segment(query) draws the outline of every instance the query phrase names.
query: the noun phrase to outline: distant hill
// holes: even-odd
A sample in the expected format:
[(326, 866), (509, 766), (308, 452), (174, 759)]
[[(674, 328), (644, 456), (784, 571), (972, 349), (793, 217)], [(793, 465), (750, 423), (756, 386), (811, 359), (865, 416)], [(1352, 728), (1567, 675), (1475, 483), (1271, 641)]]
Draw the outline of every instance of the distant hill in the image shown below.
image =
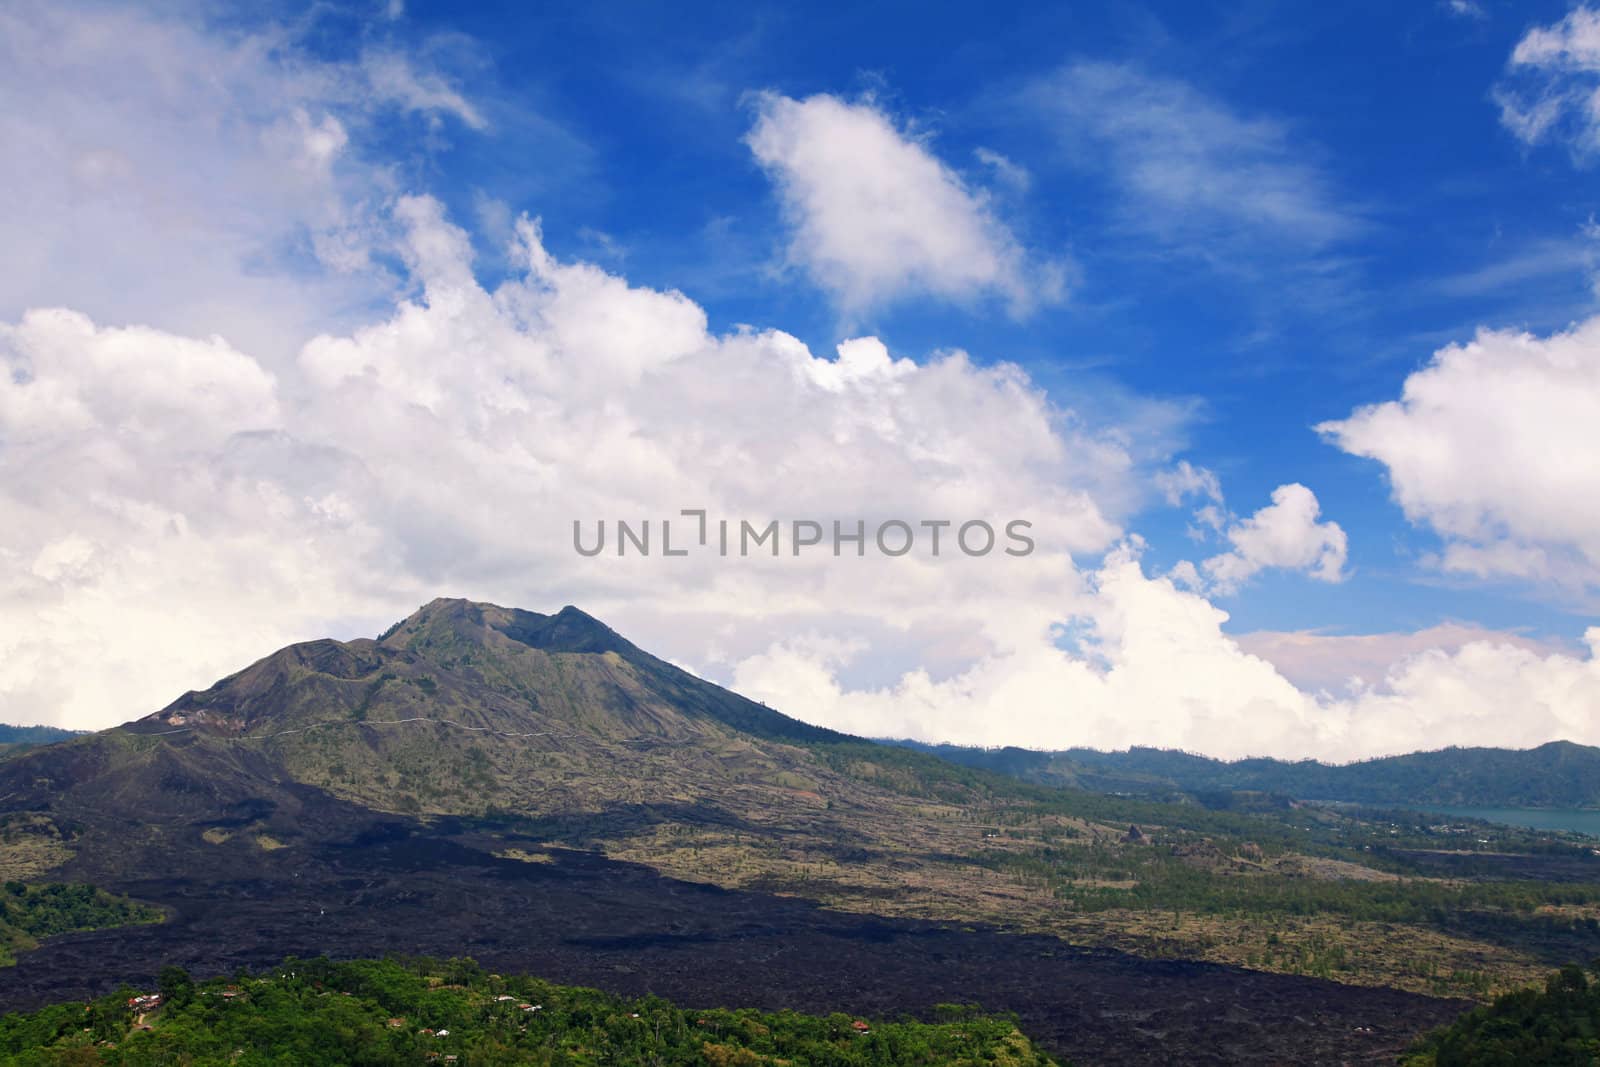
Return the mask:
[(83, 732), (39, 725), (23, 726), (0, 723), (0, 745), (13, 745), (17, 744), (38, 745), (53, 743), (76, 736)]
[(48, 745), (80, 735), (83, 731), (75, 731), (46, 726), (20, 726), (0, 723), (0, 761), (42, 745)]
[(1600, 749), (1559, 740), (1528, 750), (1489, 748), (1452, 748), (1362, 761), (1343, 765), (1258, 758), (1224, 761), (1175, 750), (1139, 747), (1110, 752), (1079, 748), (1050, 752), (1015, 748), (983, 749), (904, 742), (899, 743), (966, 766), (1000, 772), (1034, 783), (1116, 792), (1161, 795), (1170, 793), (1257, 792), (1310, 800), (1329, 800), (1410, 807), (1429, 804), (1450, 806), (1600, 808)]

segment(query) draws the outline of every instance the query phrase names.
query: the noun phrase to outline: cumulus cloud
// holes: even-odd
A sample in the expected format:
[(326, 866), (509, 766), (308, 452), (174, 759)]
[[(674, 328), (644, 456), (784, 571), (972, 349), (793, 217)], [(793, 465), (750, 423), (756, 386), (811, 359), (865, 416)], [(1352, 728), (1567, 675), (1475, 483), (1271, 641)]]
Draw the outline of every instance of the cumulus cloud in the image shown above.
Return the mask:
[(1117, 749), (1162, 737), (1162, 744), (1229, 758), (1263, 754), (1343, 760), (1438, 747), (1442, 743), (1529, 747), (1557, 737), (1592, 743), (1600, 736), (1600, 627), (1588, 630), (1584, 654), (1542, 651), (1492, 633), (1453, 648), (1394, 649), (1400, 654), (1369, 684), (1348, 686), (1342, 696), (1310, 695), (1293, 685), (1268, 660), (1223, 633), (1226, 612), (1166, 579), (1147, 577), (1131, 545), (1109, 555), (1070, 604), (1080, 626), (1080, 648), (1067, 649), (1037, 641), (995, 652), (956, 676), (941, 681), (914, 670), (885, 686), (843, 687), (837, 677), (855, 649), (804, 638), (784, 640), (739, 664), (733, 679), (739, 689), (816, 721), (870, 735), (937, 739), (969, 744), (1058, 748), (1070, 743)]
[[(3, 333), (8, 372), (0, 399), (0, 503), (15, 520), (0, 535), (11, 578), (0, 594), (0, 717), (101, 725), (143, 712), (293, 636), (373, 628), (438, 592), (544, 606), (580, 602), (644, 644), (802, 718), (854, 731), (993, 744), (1174, 744), (1217, 753), (1356, 757), (1450, 740), (1501, 743), (1594, 738), (1595, 659), (1488, 639), (1400, 654), (1379, 680), (1337, 698), (1311, 696), (1223, 631), (1225, 611), (1145, 569), (1099, 486), (1142, 476), (1114, 441), (1056, 410), (1016, 367), (981, 367), (957, 353), (916, 363), (861, 337), (822, 357), (781, 331), (708, 334), (702, 310), (680, 294), (639, 288), (610, 273), (550, 256), (531, 219), (518, 224), (520, 272), (490, 291), (474, 278), (468, 243), (433, 200), (409, 197), (397, 206), (420, 295), (366, 328), (312, 339), (281, 378), (221, 340), (97, 326), (72, 311), (35, 311)], [(581, 558), (570, 548), (570, 519), (658, 517), (686, 505), (734, 516), (1030, 516), (1041, 547), (1029, 558)], [(1237, 525), (1240, 558), (1283, 562), (1292, 555), (1269, 532), (1323, 528), (1302, 492), (1286, 486), (1272, 506)], [(1087, 572), (1073, 561), (1110, 550)]]
[[(1075, 582), (1070, 553), (1101, 551), (1120, 534), (1119, 517), (1104, 508), (1136, 474), (1117, 432), (1092, 430), (1052, 403), (1014, 366), (981, 367), (957, 351), (919, 363), (893, 356), (873, 337), (846, 341), (830, 359), (777, 330), (711, 336), (702, 309), (678, 293), (640, 289), (591, 265), (556, 261), (530, 219), (516, 225), (519, 273), (491, 292), (475, 280), (469, 241), (430, 198), (404, 197), (393, 211), (420, 296), (360, 330), (314, 337), (279, 378), (220, 339), (195, 340), (152, 329), (108, 330), (71, 311), (34, 311), (2, 334), (8, 372), (0, 399), (0, 503), (19, 518), (0, 537), (6, 556), (27, 563), (27, 579), (0, 604), (13, 639), (0, 714), (103, 725), (160, 702), (295, 631), (351, 615), (400, 613), (433, 592), (461, 592), (539, 606), (575, 600), (647, 637), (657, 626), (667, 653), (694, 659), (745, 654), (793, 618), (837, 613), (840, 629), (894, 629), (882, 620), (903, 619), (949, 649), (963, 644), (928, 621), (977, 595), (1038, 602)], [(678, 568), (658, 558), (584, 562), (570, 546), (571, 521), (658, 518), (689, 506), (749, 519), (1030, 519), (1041, 551), (1037, 561), (907, 559), (890, 568), (828, 560), (697, 561)], [(115, 681), (63, 694), (66, 659), (101, 660), (130, 600), (206, 611), (207, 635), (150, 626), (141, 638), (171, 640), (164, 657), (141, 645), (140, 672), (110, 661), (96, 670)], [(224, 595), (231, 567), (265, 590), (276, 577), (301, 592), (267, 609), (245, 589)], [(696, 612), (743, 631), (698, 645), (669, 639)], [(192, 604), (193, 585), (207, 581), (219, 591)], [(55, 629), (21, 622), (60, 616)], [(239, 626), (257, 613), (272, 626)]]
[(1405, 381), (1399, 399), (1360, 408), (1347, 418), (1322, 424), (1317, 429), (1346, 452), (1380, 461), (1386, 467), (1393, 495), (1410, 520), (1429, 526), (1445, 541), (1439, 564), (1447, 571), (1477, 576), (1565, 583), (1569, 588), (1600, 585), (1600, 468), (1593, 462), (1596, 425), (1600, 425), (1600, 319), (1594, 319), (1543, 339), (1523, 332), (1483, 330), (1471, 343), (1447, 346)]
[(1600, 91), (1600, 11), (1580, 5), (1555, 24), (1532, 29), (1514, 46), (1504, 79), (1493, 94), (1501, 109), (1501, 123), (1520, 140), (1530, 145), (1551, 141), (1565, 142), (1576, 160), (1589, 162), (1600, 148), (1600, 105), (1596, 94)]
[(369, 613), (380, 600), (363, 593), (364, 577), (347, 572), (338, 560), (366, 539), (340, 494), (349, 472), (317, 472), (329, 460), (278, 435), (284, 414), (277, 381), (255, 361), (218, 338), (190, 339), (143, 327), (102, 329), (77, 312), (41, 309), (0, 328), (0, 510), (6, 515), (0, 549), (0, 720), (100, 726), (131, 718), (202, 681), (235, 670), (262, 650), (298, 636), (307, 614)]
[(1179, 561), (1168, 575), (1181, 588), (1230, 595), (1263, 569), (1278, 568), (1303, 571), (1319, 581), (1341, 582), (1347, 551), (1347, 537), (1338, 523), (1319, 521), (1320, 506), (1313, 492), (1297, 482), (1280, 486), (1272, 493), (1272, 502), (1244, 519), (1232, 516), (1225, 504), (1220, 480), (1214, 472), (1185, 460), (1170, 469), (1155, 472), (1152, 482), (1173, 508), (1193, 499), (1200, 501), (1188, 532), (1190, 539), (1204, 543), (1220, 537), (1231, 549), (1196, 564), (1189, 560)]
[[(1032, 261), (1012, 232), (996, 216), (988, 199), (870, 101), (851, 103), (823, 93), (801, 100), (770, 93), (758, 97), (756, 121), (746, 140), (755, 157), (776, 183), (792, 233), (787, 255), (851, 312), (906, 296), (922, 293), (962, 301), (998, 295), (1017, 313), (1062, 298), (1064, 286), (1060, 266)], [(1013, 181), (1020, 172), (1007, 161), (1003, 174)]]
[(1247, 518), (1230, 525), (1225, 534), (1232, 550), (1205, 560), (1201, 567), (1215, 593), (1233, 593), (1248, 579), (1266, 568), (1300, 569), (1319, 581), (1334, 582), (1342, 581), (1348, 541), (1341, 527), (1333, 521), (1319, 521), (1320, 506), (1313, 492), (1297, 482), (1275, 488), (1271, 503)]

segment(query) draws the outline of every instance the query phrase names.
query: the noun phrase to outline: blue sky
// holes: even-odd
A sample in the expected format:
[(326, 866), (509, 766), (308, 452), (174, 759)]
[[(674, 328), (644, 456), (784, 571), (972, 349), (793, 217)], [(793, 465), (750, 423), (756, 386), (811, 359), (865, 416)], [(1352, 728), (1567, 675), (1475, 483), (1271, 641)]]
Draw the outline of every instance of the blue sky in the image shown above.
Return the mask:
[[(17, 578), (1, 587), (0, 719), (102, 725), (132, 716), (290, 639), (366, 634), (433, 595), (469, 595), (544, 610), (577, 601), (676, 661), (801, 716), (853, 730), (989, 743), (1168, 743), (1221, 752), (1357, 756), (1445, 741), (1530, 744), (1559, 735), (1600, 741), (1600, 667), (1588, 645), (1600, 588), (1600, 355), (1596, 89), (1600, 87), (1600, 14), (1564, 3), (1015, 5), (982, 13), (957, 5), (225, 4), (22, 3), (0, 21), (0, 90), (18, 102), (1, 126), (12, 267), (0, 270), (0, 498), (18, 519), (0, 545)], [(671, 513), (698, 502), (765, 515), (1029, 514), (1044, 550), (1006, 573), (938, 565), (668, 568), (575, 560), (562, 539), (569, 519)], [(87, 654), (107, 660), (87, 681), (62, 681)]]
[[(1438, 539), (1402, 519), (1377, 464), (1332, 449), (1311, 427), (1386, 398), (1443, 343), (1468, 339), (1479, 325), (1550, 332), (1592, 312), (1595, 247), (1582, 231), (1597, 207), (1592, 175), (1558, 146), (1527, 146), (1502, 126), (1494, 98), (1512, 48), (1530, 27), (1559, 21), (1568, 4), (1351, 4), (1018, 5), (987, 14), (980, 27), (960, 5), (740, 5), (686, 12), (681, 5), (434, 5), (412, 2), (387, 33), (435, 44), (477, 88), (495, 130), (483, 136), (456, 130), (414, 162), (459, 219), (472, 219), (485, 197), (541, 216), (551, 250), (622, 269), (633, 282), (681, 290), (707, 309), (714, 329), (778, 323), (821, 350), (848, 334), (873, 333), (906, 355), (959, 346), (981, 361), (1015, 360), (1044, 386), (1116, 406), (1130, 393), (1190, 407), (1181, 453), (1218, 472), (1230, 497), (1254, 502), (1285, 481), (1304, 481), (1350, 535), (1350, 580), (1332, 587), (1277, 574), (1228, 604), (1235, 628), (1417, 629), (1449, 617), (1575, 640), (1591, 617), (1592, 600), (1559, 605), (1515, 585), (1454, 582), (1416, 568)], [(756, 91), (801, 98), (821, 92), (874, 103), (991, 201), (1027, 248), (1072, 264), (1071, 297), (1019, 319), (991, 300), (960, 307), (913, 297), (844, 317), (831, 299), (783, 264), (784, 224), (769, 181), (745, 145)], [(1128, 185), (1141, 148), (1096, 128), (1116, 121), (1114, 100), (1094, 100), (1068, 118), (1051, 98), (1073, 91), (1063, 73), (1082, 63), (1113, 66), (1128, 88), (1173, 100), (1172, 123), (1194, 122), (1199, 177), (1228, 184), (1258, 172), (1282, 182), (1289, 223), (1255, 211), (1142, 196)], [(1140, 521), (1157, 561), (1184, 556), (1186, 515), (1153, 513)], [(1027, 175), (1021, 188), (978, 155), (996, 152)], [(352, 47), (339, 18), (328, 18), (331, 51)]]

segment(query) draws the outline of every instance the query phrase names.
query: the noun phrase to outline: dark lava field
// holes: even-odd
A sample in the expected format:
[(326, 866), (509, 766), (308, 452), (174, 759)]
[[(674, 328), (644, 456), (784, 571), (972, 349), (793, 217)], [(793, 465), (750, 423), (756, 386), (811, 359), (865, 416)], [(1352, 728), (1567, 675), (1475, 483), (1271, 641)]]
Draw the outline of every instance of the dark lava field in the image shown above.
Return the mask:
[(172, 870), (106, 886), (167, 908), (168, 922), (56, 938), (0, 972), (0, 1009), (15, 1010), (104, 993), (126, 980), (149, 980), (167, 963), (178, 963), (200, 977), (268, 966), (287, 956), (471, 955), (489, 968), (632, 994), (653, 992), (692, 1006), (728, 1005), (889, 1015), (922, 1013), (941, 1002), (979, 1003), (989, 1010), (1014, 1012), (1040, 1045), (1079, 1064), (1388, 1063), (1420, 1030), (1449, 1021), (1468, 1004), (1196, 962), (1160, 961), (1073, 947), (1047, 937), (833, 912), (794, 898), (732, 891), (669, 879), (647, 868), (578, 850), (554, 849), (543, 863), (498, 858), (425, 827), (388, 819), (354, 834), (345, 843), (287, 851), (282, 865), (248, 863), (231, 849), (175, 850), (160, 857)]

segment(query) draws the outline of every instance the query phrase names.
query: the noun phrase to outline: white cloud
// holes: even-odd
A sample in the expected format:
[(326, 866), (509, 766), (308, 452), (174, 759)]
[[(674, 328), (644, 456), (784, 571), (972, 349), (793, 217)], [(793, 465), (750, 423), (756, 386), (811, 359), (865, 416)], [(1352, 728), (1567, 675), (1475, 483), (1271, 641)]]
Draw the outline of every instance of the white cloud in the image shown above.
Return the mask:
[(1192, 495), (1219, 505), (1223, 498), (1219, 479), (1214, 472), (1202, 467), (1197, 467), (1187, 460), (1183, 460), (1170, 470), (1157, 472), (1154, 479), (1155, 486), (1162, 493), (1168, 505), (1177, 507)]
[[(9, 581), (0, 591), (0, 718), (101, 725), (148, 710), (292, 637), (373, 629), (437, 592), (547, 607), (579, 602), (643, 644), (808, 720), (866, 733), (1033, 745), (1168, 743), (1211, 752), (1350, 757), (1451, 742), (1536, 743), (1556, 735), (1596, 741), (1596, 661), (1489, 640), (1401, 655), (1379, 682), (1340, 699), (1309, 696), (1221, 630), (1227, 615), (1202, 597), (1144, 573), (1132, 538), (1085, 573), (1072, 560), (1116, 544), (1121, 517), (1096, 503), (1147, 477), (1114, 442), (1052, 407), (1015, 367), (980, 368), (959, 353), (912, 363), (868, 337), (848, 342), (829, 360), (779, 331), (710, 336), (695, 304), (547, 254), (531, 221), (518, 226), (523, 273), (487, 291), (473, 277), (467, 243), (431, 199), (407, 198), (397, 207), (422, 296), (369, 327), (315, 339), (276, 380), (227, 342), (96, 327), (72, 312), (35, 312), (5, 331), (6, 385), (0, 396), (0, 505), (13, 520), (0, 533)], [(752, 517), (1028, 515), (1040, 548), (1029, 558), (580, 559), (570, 548), (570, 519), (669, 516), (682, 506)], [(1337, 571), (1309, 494), (1286, 486), (1272, 506), (1234, 527), (1240, 559)], [(1182, 479), (1209, 493), (1198, 467)]]
[(1001, 153), (984, 147), (980, 147), (974, 150), (974, 157), (981, 163), (990, 168), (1001, 182), (1017, 192), (1027, 192), (1032, 184), (1032, 176), (1028, 169)]
[[(1228, 520), (1220, 480), (1214, 472), (1184, 460), (1169, 470), (1157, 471), (1153, 478), (1154, 487), (1160, 492), (1169, 506), (1177, 507), (1193, 497), (1203, 502), (1192, 513), (1194, 521), (1187, 530), (1188, 537), (1195, 542), (1204, 542), (1220, 532)], [(1169, 575), (1184, 588), (1202, 589), (1204, 581), (1193, 563), (1185, 560), (1175, 566)]]
[(312, 59), (289, 30), (268, 24), (249, 32), (213, 32), (189, 20), (131, 7), (23, 0), (0, 7), (0, 145), (0, 181), (7, 207), (0, 215), (0, 317), (15, 319), (30, 307), (70, 305), (104, 322), (139, 322), (196, 336), (221, 331), (265, 357), (281, 359), (317, 328), (388, 296), (394, 281), (372, 265), (389, 240), (382, 204), (394, 193), (393, 158), (374, 164), (364, 146), (374, 122), (400, 114), (433, 129), (445, 121), (481, 128), (483, 112), (437, 71), (399, 51), (378, 48), (343, 61)]
[(1410, 656), (1391, 667), (1381, 686), (1330, 706), (1349, 722), (1342, 743), (1347, 754), (1437, 748), (1447, 739), (1450, 744), (1530, 747), (1558, 737), (1595, 745), (1600, 735), (1600, 626), (1587, 629), (1583, 654), (1545, 653), (1496, 640), (1471, 642), (1450, 653), (1436, 648)]
[(1347, 537), (1337, 522), (1319, 522), (1320, 506), (1313, 492), (1298, 482), (1280, 486), (1272, 492), (1272, 503), (1228, 528), (1225, 535), (1233, 550), (1205, 560), (1201, 567), (1215, 593), (1235, 593), (1244, 582), (1265, 568), (1301, 569), (1319, 581), (1341, 582), (1347, 549)]
[(1552, 140), (1565, 142), (1576, 161), (1587, 162), (1600, 148), (1600, 11), (1579, 5), (1558, 22), (1530, 30), (1514, 47), (1505, 77), (1493, 93), (1501, 109), (1502, 124), (1517, 138), (1530, 145)]
[(467, 99), (442, 76), (435, 72), (417, 69), (408, 57), (399, 52), (375, 51), (362, 55), (359, 67), (366, 80), (371, 97), (375, 100), (395, 103), (408, 112), (436, 118), (445, 115), (452, 115), (473, 130), (486, 130), (489, 124), (479, 108)]
[(1326, 179), (1285, 124), (1271, 118), (1244, 116), (1185, 82), (1153, 76), (1128, 65), (1080, 60), (1030, 87), (1024, 103), (1046, 117), (1066, 140), (1073, 160), (1082, 166), (1109, 168), (1128, 203), (1128, 222), (1174, 241), (1199, 243), (1208, 258), (1246, 238), (1258, 245), (1294, 245), (1315, 250), (1358, 233), (1364, 226), (1355, 212), (1337, 203)]
[(1431, 291), (1451, 297), (1480, 301), (1528, 290), (1547, 292), (1561, 286), (1565, 279), (1577, 275), (1587, 276), (1591, 291), (1600, 296), (1600, 230), (1591, 218), (1572, 237), (1537, 240), (1495, 262), (1444, 276), (1429, 285)]
[(0, 551), (0, 721), (51, 721), (100, 726), (131, 718), (296, 636), (308, 612), (369, 612), (381, 601), (363, 593), (364, 578), (346, 573), (338, 559), (366, 538), (341, 501), (327, 458), (275, 435), (284, 418), (278, 384), (257, 362), (217, 338), (190, 340), (147, 328), (100, 329), (76, 312), (42, 309), (0, 329), (0, 511), (6, 515)]
[(1559, 22), (1547, 27), (1537, 27), (1529, 31), (1515, 46), (1511, 59), (1512, 64), (1586, 70), (1600, 66), (1600, 12), (1579, 5)]
[(1289, 680), (1307, 691), (1337, 694), (1378, 688), (1394, 665), (1428, 652), (1457, 653), (1470, 643), (1513, 647), (1544, 657), (1571, 652), (1558, 646), (1518, 634), (1491, 630), (1477, 625), (1449, 622), (1416, 631), (1363, 634), (1331, 634), (1313, 631), (1256, 631), (1238, 636), (1239, 647), (1272, 663)]
[(1445, 570), (1482, 577), (1504, 577), (1565, 584), (1569, 589), (1600, 585), (1600, 465), (1595, 464), (1595, 427), (1600, 425), (1600, 319), (1594, 319), (1546, 338), (1510, 331), (1481, 331), (1473, 342), (1441, 348), (1427, 366), (1407, 377), (1399, 399), (1361, 408), (1343, 420), (1325, 423), (1317, 429), (1347, 452), (1385, 464), (1395, 498), (1411, 521), (1428, 525), (1445, 540), (1440, 564)]
[(1079, 744), (1108, 748), (1159, 743), (1228, 758), (1262, 754), (1342, 760), (1436, 748), (1445, 743), (1529, 747), (1557, 737), (1592, 743), (1600, 739), (1600, 627), (1589, 630), (1586, 654), (1544, 653), (1498, 635), (1459, 643), (1453, 650), (1400, 648), (1375, 682), (1341, 697), (1308, 695), (1287, 681), (1269, 662), (1221, 632), (1226, 613), (1164, 579), (1146, 578), (1132, 551), (1113, 553), (1070, 604), (1085, 634), (1083, 651), (1068, 651), (1037, 640), (999, 650), (943, 682), (913, 670), (888, 685), (873, 688), (841, 686), (837, 675), (856, 650), (789, 638), (740, 663), (733, 680), (741, 690), (815, 721), (873, 736), (915, 737), (989, 746), (1010, 744), (1049, 749)]
[(1205, 542), (1220, 536), (1231, 546), (1230, 550), (1205, 560), (1199, 567), (1186, 559), (1176, 564), (1167, 576), (1181, 588), (1225, 595), (1234, 593), (1258, 572), (1271, 568), (1302, 570), (1321, 581), (1340, 582), (1347, 551), (1346, 534), (1336, 522), (1319, 522), (1320, 506), (1314, 494), (1298, 482), (1280, 486), (1272, 493), (1272, 502), (1245, 519), (1234, 518), (1225, 506), (1220, 481), (1214, 472), (1185, 460), (1170, 469), (1155, 472), (1152, 481), (1169, 506), (1176, 507), (1193, 498), (1201, 501), (1188, 532), (1192, 541)]
[(871, 102), (850, 103), (824, 93), (800, 100), (769, 93), (758, 97), (757, 120), (746, 140), (753, 154), (777, 185), (792, 233), (787, 255), (852, 313), (909, 295), (926, 294), (962, 301), (997, 294), (1017, 313), (1062, 298), (1064, 285), (1060, 266), (1031, 261), (1017, 239), (995, 215), (987, 199)]
[(1444, 6), (1454, 15), (1476, 21), (1482, 21), (1487, 19), (1488, 15), (1482, 4), (1474, 0), (1447, 0)]
[[(703, 311), (680, 294), (639, 289), (592, 266), (555, 261), (527, 219), (516, 227), (523, 274), (488, 292), (472, 276), (470, 245), (430, 198), (402, 198), (396, 206), (408, 265), (423, 296), (364, 329), (313, 339), (278, 379), (221, 340), (194, 341), (157, 330), (102, 330), (74, 312), (33, 312), (4, 334), (8, 376), (0, 401), (0, 506), (21, 517), (0, 535), (0, 549), (29, 565), (27, 582), (0, 598), (6, 632), (22, 635), (8, 652), (0, 715), (106, 724), (208, 680), (205, 672), (247, 660), (286, 632), (313, 633), (330, 619), (400, 613), (432, 593), (461, 592), (544, 607), (572, 600), (627, 625), (677, 657), (703, 659), (712, 646), (683, 639), (679, 612), (741, 622), (739, 640), (712, 642), (734, 657), (783, 630), (784, 620), (836, 614), (841, 628), (924, 627), (943, 648), (967, 647), (926, 623), (976, 596), (1039, 602), (1076, 581), (1068, 553), (1100, 551), (1120, 533), (1102, 501), (1132, 500), (1133, 462), (1111, 434), (1083, 428), (1011, 366), (983, 368), (956, 352), (921, 363), (891, 356), (876, 338), (849, 340), (828, 360), (779, 331), (710, 336)], [(989, 561), (773, 561), (583, 561), (570, 547), (571, 520), (661, 517), (695, 505), (737, 518), (1030, 518), (1042, 553), (1011, 568)], [(103, 657), (131, 600), (204, 616), (207, 634), (149, 626), (134, 643), (140, 666)], [(98, 660), (105, 684), (68, 686), (61, 663)], [(289, 592), (269, 609), (251, 592), (287, 575)], [(223, 595), (230, 567), (251, 572), (234, 599)], [(63, 620), (59, 626), (22, 625), (41, 616)], [(203, 581), (219, 593), (194, 597)]]
[[(1087, 647), (1079, 652), (1057, 648), (1042, 630), (1008, 643), (943, 683), (915, 669), (883, 689), (843, 689), (834, 679), (839, 651), (821, 656), (801, 642), (783, 641), (738, 665), (735, 686), (809, 718), (876, 736), (935, 737), (968, 744), (1062, 747), (1068, 742), (1122, 747), (1158, 735), (1165, 743), (1209, 752), (1241, 746), (1280, 751), (1316, 743), (1315, 707), (1262, 660), (1245, 655), (1220, 632), (1223, 614), (1202, 599), (1143, 575), (1133, 548), (1114, 552), (1077, 593), (1061, 599), (1057, 614), (1081, 622)], [(1031, 613), (1039, 624), (1050, 618)]]

